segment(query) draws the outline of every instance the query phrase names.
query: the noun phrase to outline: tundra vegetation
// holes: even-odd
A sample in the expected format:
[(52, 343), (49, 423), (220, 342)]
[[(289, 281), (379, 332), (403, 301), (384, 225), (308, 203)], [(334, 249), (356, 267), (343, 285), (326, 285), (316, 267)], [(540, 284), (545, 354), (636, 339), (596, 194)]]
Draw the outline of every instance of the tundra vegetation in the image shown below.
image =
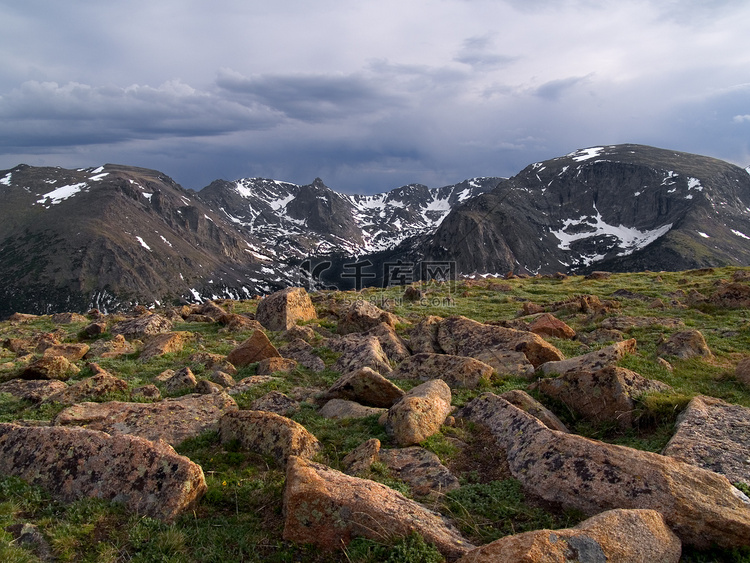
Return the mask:
[[(274, 391), (296, 398), (299, 406), (288, 415), (319, 440), (320, 448), (311, 460), (343, 472), (346, 456), (369, 439), (377, 438), (385, 449), (399, 447), (376, 413), (362, 418), (323, 418), (319, 398), (343, 375), (334, 368), (342, 354), (326, 345), (354, 301), (366, 300), (395, 315), (395, 332), (408, 343), (413, 327), (430, 315), (446, 318), (460, 315), (482, 323), (522, 328), (546, 310), (575, 331), (575, 338), (543, 337), (570, 359), (623, 340), (636, 339), (637, 349), (618, 360), (617, 365), (671, 387), (637, 396), (627, 428), (615, 421), (597, 421), (540, 392), (533, 384), (543, 377), (539, 369), (533, 377), (495, 373), (472, 388), (452, 388), (451, 404), (459, 409), (481, 394), (523, 389), (554, 413), (573, 434), (659, 454), (673, 435), (678, 416), (695, 395), (705, 395), (750, 408), (750, 385), (737, 377), (736, 366), (750, 354), (750, 313), (747, 306), (721, 299), (721, 289), (732, 286), (738, 292), (750, 285), (750, 269), (719, 268), (682, 272), (652, 272), (588, 276), (558, 276), (461, 279), (454, 284), (417, 285), (422, 299), (403, 300), (404, 287), (363, 289), (360, 293), (325, 291), (310, 293), (318, 318), (298, 322), (307, 332), (312, 352), (325, 366), (317, 371), (299, 362), (231, 396), (240, 409), (254, 409), (253, 403)], [(12, 476), (0, 476), (0, 560), (13, 563), (54, 557), (56, 561), (242, 561), (443, 562), (442, 554), (419, 534), (373, 539), (358, 537), (334, 552), (283, 539), (285, 468), (273, 455), (243, 446), (239, 440), (222, 440), (219, 430), (209, 430), (175, 445), (176, 450), (203, 468), (207, 489), (200, 502), (170, 523), (133, 513), (120, 504), (87, 497), (70, 503), (57, 500), (51, 492)], [(383, 461), (373, 462), (362, 476), (390, 487), (451, 519), (465, 539), (478, 546), (512, 534), (541, 529), (570, 528), (586, 518), (581, 512), (534, 497), (509, 471), (488, 429), (464, 419), (449, 417), (439, 430), (418, 445), (435, 454), (460, 483), (448, 493), (416, 497), (408, 483)], [(193, 393), (190, 387), (171, 389), (161, 373), (188, 367), (198, 382), (210, 379), (213, 370), (205, 354), (225, 356), (259, 329), (257, 325), (236, 323), (233, 329), (187, 306), (150, 311), (172, 318), (172, 332), (186, 333), (182, 347), (141, 361), (145, 338), (133, 340), (133, 352), (72, 362), (81, 370), (64, 382), (69, 387), (96, 375), (95, 361), (99, 368), (127, 382), (127, 389), (115, 389), (85, 401), (151, 402)], [(63, 344), (104, 342), (113, 339), (112, 326), (135, 315), (117, 312), (100, 318), (78, 317), (66, 325), (48, 315), (0, 323), (0, 383), (14, 380), (40, 353), (23, 349), (23, 342), (37, 343), (46, 335)], [(35, 401), (0, 392), (0, 421), (45, 426), (69, 405), (50, 400)], [(699, 330), (712, 354), (684, 358), (664, 353), (663, 344), (676, 332)], [(683, 544), (682, 561), (750, 561), (750, 547), (698, 548)], [(215, 302), (225, 312), (254, 319), (259, 300)], [(37, 542), (19, 542), (17, 530), (26, 523), (34, 525), (43, 538)], [(251, 362), (231, 374), (235, 382), (258, 375), (260, 362)], [(282, 350), (289, 341), (286, 331), (263, 330), (275, 347)], [(162, 399), (132, 394), (134, 389), (155, 384)], [(391, 379), (405, 393), (424, 382), (418, 379)], [(85, 332), (95, 320), (106, 325), (100, 335)], [(735, 486), (747, 493), (749, 483), (736, 481)]]

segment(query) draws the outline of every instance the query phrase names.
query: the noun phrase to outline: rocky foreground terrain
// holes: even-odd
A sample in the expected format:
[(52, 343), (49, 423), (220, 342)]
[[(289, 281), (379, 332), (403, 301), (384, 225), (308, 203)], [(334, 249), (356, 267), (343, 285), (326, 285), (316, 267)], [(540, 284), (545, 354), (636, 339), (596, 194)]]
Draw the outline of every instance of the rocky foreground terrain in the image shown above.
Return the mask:
[(7, 561), (624, 561), (750, 561), (750, 319), (750, 269), (725, 268), (675, 272), (491, 278), (353, 292), (286, 290), (248, 301), (218, 300), (192, 305), (105, 315), (97, 311), (36, 316), (18, 312), (0, 326), (0, 560)]

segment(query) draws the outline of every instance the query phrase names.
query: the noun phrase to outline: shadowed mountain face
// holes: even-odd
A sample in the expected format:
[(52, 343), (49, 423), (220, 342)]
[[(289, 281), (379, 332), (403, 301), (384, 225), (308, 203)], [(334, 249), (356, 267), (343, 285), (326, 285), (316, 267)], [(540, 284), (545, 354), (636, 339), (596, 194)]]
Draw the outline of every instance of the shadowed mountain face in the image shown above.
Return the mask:
[(531, 165), (490, 193), (479, 196), (452, 211), (421, 250), (427, 258), (456, 260), (460, 272), (501, 273), (511, 271), (527, 273), (582, 272), (593, 269), (607, 269), (615, 271), (676, 270), (708, 266), (750, 264), (750, 173), (738, 167), (712, 158), (636, 145), (620, 145), (579, 150), (566, 156)]
[(299, 265), (306, 262), (310, 272), (330, 261), (328, 284), (339, 285), (348, 266), (367, 263), (374, 277), (363, 277), (364, 284), (382, 284), (386, 266), (400, 259), (410, 263), (452, 262), (459, 273), (555, 273), (607, 269), (615, 271), (675, 270), (724, 265), (750, 265), (750, 173), (717, 159), (636, 145), (586, 148), (556, 159), (530, 165), (512, 179), (478, 178), (433, 190), (417, 183), (376, 195), (347, 195), (334, 192), (319, 179), (305, 186), (265, 179), (217, 180), (198, 193), (184, 189), (158, 171), (115, 165), (91, 169), (36, 168), (23, 165), (0, 173), (0, 319), (16, 311), (36, 313), (97, 308), (110, 310), (136, 303), (195, 301), (225, 297), (243, 298), (302, 283)]

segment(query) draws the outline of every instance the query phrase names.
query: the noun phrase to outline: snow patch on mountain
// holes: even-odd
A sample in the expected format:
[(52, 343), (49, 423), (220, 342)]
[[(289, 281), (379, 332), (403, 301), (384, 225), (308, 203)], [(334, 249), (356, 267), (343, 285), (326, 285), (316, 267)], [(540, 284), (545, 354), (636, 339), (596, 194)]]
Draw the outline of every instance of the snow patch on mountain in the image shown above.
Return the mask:
[(38, 204), (42, 204), (46, 203), (50, 205), (55, 205), (77, 194), (89, 185), (85, 182), (63, 186), (41, 196), (36, 202)]

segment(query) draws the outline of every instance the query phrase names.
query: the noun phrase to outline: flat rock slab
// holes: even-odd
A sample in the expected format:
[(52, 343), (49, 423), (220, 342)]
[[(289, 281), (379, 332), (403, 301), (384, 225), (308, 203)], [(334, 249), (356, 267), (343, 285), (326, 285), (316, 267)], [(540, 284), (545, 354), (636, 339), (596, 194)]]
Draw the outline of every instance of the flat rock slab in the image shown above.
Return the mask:
[(360, 418), (365, 418), (374, 415), (381, 415), (388, 411), (384, 408), (379, 408), (366, 406), (356, 402), (344, 399), (332, 399), (327, 402), (319, 409), (318, 414), (324, 418), (333, 419)]
[(562, 421), (551, 411), (523, 390), (512, 390), (504, 393), (500, 396), (515, 406), (537, 418), (550, 429), (568, 433), (569, 431)]
[(623, 341), (615, 343), (592, 352), (565, 360), (559, 361), (551, 361), (544, 364), (540, 367), (542, 373), (547, 376), (554, 374), (564, 374), (575, 371), (597, 371), (603, 368), (614, 364), (628, 354), (636, 353), (637, 345), (635, 338)]
[(681, 542), (665, 523), (661, 514), (653, 510), (628, 510), (621, 509), (604, 512), (588, 519), (573, 528), (557, 530), (537, 530), (505, 537), (472, 550), (457, 563), (517, 563), (564, 562), (573, 560), (588, 563), (623, 563), (640, 562), (679, 563), (681, 555)]
[(709, 358), (713, 356), (708, 346), (702, 333), (697, 330), (688, 330), (675, 333), (657, 347), (657, 354), (662, 355), (674, 356), (681, 359), (687, 359), (695, 357), (704, 357)]
[(415, 531), (437, 547), (440, 552), (449, 559), (456, 559), (473, 548), (446, 518), (382, 484), (369, 480), (349, 476), (324, 465), (307, 461), (294, 456), (289, 459), (283, 502), (286, 519), (283, 535), (284, 539), (300, 543), (311, 543), (325, 550), (338, 550), (345, 546), (355, 537), (366, 537), (380, 542), (406, 536)]
[(197, 436), (206, 431), (217, 431), (220, 418), (226, 413), (238, 409), (235, 401), (224, 392), (205, 395), (194, 394), (174, 399), (167, 399), (154, 403), (135, 403), (112, 401), (105, 403), (84, 402), (67, 408), (60, 412), (53, 421), (56, 426), (81, 426), (114, 434), (131, 434), (151, 440), (161, 439), (174, 446), (188, 438)]
[(448, 354), (473, 357), (492, 365), (486, 352), (495, 351), (503, 353), (520, 352), (525, 356), (527, 361), (535, 368), (546, 362), (557, 361), (564, 359), (563, 354), (555, 347), (536, 334), (493, 325), (488, 325), (460, 316), (446, 318), (440, 323), (438, 331), (438, 341), (441, 348)]
[(704, 396), (694, 397), (678, 418), (675, 433), (665, 448), (663, 454), (726, 476), (731, 482), (750, 484), (750, 408), (730, 404), (715, 398)]
[(34, 402), (40, 402), (51, 396), (68, 388), (67, 384), (61, 381), (55, 380), (30, 380), (14, 379), (0, 385), (0, 393), (7, 393), (17, 398), (28, 400)]
[(600, 323), (600, 327), (606, 329), (612, 329), (622, 331), (626, 331), (633, 328), (642, 328), (654, 326), (662, 326), (669, 329), (679, 328), (684, 326), (683, 321), (677, 318), (659, 317), (645, 317), (623, 316), (614, 316), (605, 319)]
[(424, 381), (435, 379), (442, 379), (452, 388), (468, 388), (473, 389), (483, 381), (489, 381), (493, 373), (493, 367), (478, 360), (470, 357), (428, 353), (420, 353), (409, 357), (402, 361), (388, 377), (395, 379), (416, 379)]
[(121, 334), (127, 339), (142, 339), (159, 334), (170, 332), (173, 326), (170, 320), (160, 315), (147, 313), (135, 319), (120, 322), (111, 327), (110, 332), (115, 335)]
[(640, 508), (657, 510), (663, 514), (667, 523), (683, 542), (705, 550), (713, 544), (728, 548), (750, 545), (750, 499), (737, 489), (723, 476), (669, 457), (550, 430), (537, 419), (494, 394), (486, 393), (467, 404), (457, 415), (486, 426), (495, 438), (499, 447), (505, 450), (511, 473), (527, 491), (548, 501), (592, 515), (607, 510), (619, 508)]
[(17, 476), (32, 484), (42, 486), (55, 498), (67, 502), (89, 497), (121, 502), (131, 511), (170, 522), (181, 513), (195, 504), (207, 490), (202, 469), (187, 458), (179, 455), (168, 444), (128, 435), (112, 435), (102, 432), (80, 428), (44, 427), (22, 427), (11, 424), (0, 424), (0, 474)]
[(236, 440), (246, 449), (264, 455), (270, 455), (282, 467), (286, 467), (288, 458), (293, 455), (302, 458), (312, 458), (321, 448), (319, 441), (300, 424), (288, 418), (271, 412), (263, 411), (242, 410), (230, 412), (222, 417), (219, 431), (222, 444)]

